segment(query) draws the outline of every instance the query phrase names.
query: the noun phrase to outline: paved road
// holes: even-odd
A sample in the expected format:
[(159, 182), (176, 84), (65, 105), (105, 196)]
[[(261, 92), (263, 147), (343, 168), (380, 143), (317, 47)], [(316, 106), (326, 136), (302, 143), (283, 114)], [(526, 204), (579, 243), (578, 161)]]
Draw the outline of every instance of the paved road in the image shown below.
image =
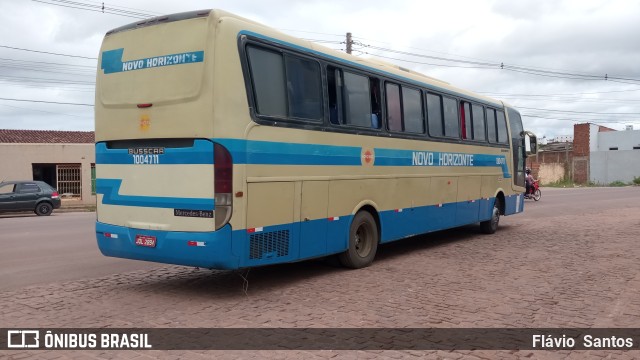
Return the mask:
[(48, 217), (39, 217), (33, 214), (7, 215), (0, 215), (0, 291), (9, 290), (32, 285), (92, 278), (135, 270), (156, 268), (157, 264), (104, 257), (98, 250), (94, 232), (95, 213), (54, 213)]
[[(248, 275), (237, 272), (200, 270), (175, 266), (162, 266), (134, 271), (124, 270), (122, 261), (110, 269), (110, 275), (95, 277), (87, 275), (78, 280), (54, 282), (0, 292), (0, 321), (7, 327), (300, 327), (513, 327), (534, 328), (557, 327), (639, 327), (640, 321), (640, 249), (637, 242), (640, 231), (640, 187), (629, 188), (544, 189), (541, 202), (526, 201), (525, 214), (503, 218), (499, 232), (489, 236), (480, 234), (476, 225), (442, 232), (382, 246), (372, 267), (359, 270), (345, 270), (316, 261), (252, 269)], [(11, 351), (8, 357), (117, 358), (258, 358), (406, 358), (410, 357), (491, 359), (496, 358), (603, 358), (632, 359), (638, 354), (620, 351), (561, 352), (431, 351), (340, 352), (324, 351), (228, 352), (183, 351), (175, 352), (45, 352)], [(83, 255), (91, 265), (101, 257), (96, 251)], [(56, 221), (66, 219), (62, 216), (44, 220), (52, 232)], [(25, 223), (34, 227), (40, 218), (29, 218)], [(79, 221), (92, 221), (92, 216), (83, 214)], [(86, 234), (93, 244), (90, 224)]]

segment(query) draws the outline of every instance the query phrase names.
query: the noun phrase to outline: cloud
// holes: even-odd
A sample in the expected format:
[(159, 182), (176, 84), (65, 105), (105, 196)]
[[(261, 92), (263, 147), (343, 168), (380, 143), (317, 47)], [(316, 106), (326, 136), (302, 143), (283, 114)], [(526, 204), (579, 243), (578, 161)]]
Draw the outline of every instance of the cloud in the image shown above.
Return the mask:
[[(361, 1), (311, 0), (240, 1), (222, 0), (213, 5), (299, 37), (323, 41), (329, 48), (344, 49), (344, 34), (349, 31), (359, 43), (355, 47), (361, 56), (377, 55), (398, 59), (390, 61), (451, 83), (456, 86), (487, 94), (520, 107), (598, 113), (640, 113), (638, 98), (640, 86), (640, 49), (635, 35), (640, 33), (640, 2), (619, 0), (572, 0), (556, 1), (534, 0), (438, 1)], [(85, 11), (35, 2), (0, 0), (3, 10), (0, 14), (0, 45), (97, 58), (102, 38), (108, 30), (136, 21), (132, 18)], [(95, 81), (95, 60), (50, 55), (0, 48), (0, 97), (83, 103), (93, 103), (93, 88), (89, 83)], [(0, 101), (0, 127), (53, 128), (88, 130), (93, 127), (92, 110), (81, 107)], [(632, 115), (605, 115), (523, 110), (526, 127), (547, 136), (571, 134), (573, 121), (620, 121), (610, 126), (620, 129), (628, 122), (640, 123), (640, 117)], [(371, 46), (398, 51), (460, 60), (507, 64), (558, 72), (618, 75), (630, 79), (624, 83), (600, 80), (578, 81), (548, 74), (540, 76), (498, 69), (477, 69), (473, 65), (400, 54), (383, 50), (374, 50)], [(209, 1), (184, 0), (178, 3), (140, 0), (108, 4), (151, 15), (172, 13), (212, 7)], [(34, 62), (58, 63), (63, 65), (39, 64)]]

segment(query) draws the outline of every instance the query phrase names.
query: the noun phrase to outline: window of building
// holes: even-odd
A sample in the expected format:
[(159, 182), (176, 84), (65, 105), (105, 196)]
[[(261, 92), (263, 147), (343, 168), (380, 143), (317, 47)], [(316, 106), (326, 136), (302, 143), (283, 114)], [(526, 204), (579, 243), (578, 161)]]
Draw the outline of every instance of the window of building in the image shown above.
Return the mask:
[(82, 192), (81, 175), (81, 164), (63, 164), (56, 166), (57, 174), (57, 191), (63, 196), (81, 197)]
[(256, 112), (260, 115), (279, 117), (287, 117), (293, 119), (313, 120), (320, 121), (323, 115), (322, 102), (322, 82), (319, 64), (314, 61), (291, 55), (252, 46), (248, 46), (247, 50), (256, 105)]
[(617, 150), (620, 148), (616, 147), (610, 147), (609, 150)]
[(92, 195), (96, 195), (96, 172), (95, 163), (92, 163), (91, 166), (91, 191)]

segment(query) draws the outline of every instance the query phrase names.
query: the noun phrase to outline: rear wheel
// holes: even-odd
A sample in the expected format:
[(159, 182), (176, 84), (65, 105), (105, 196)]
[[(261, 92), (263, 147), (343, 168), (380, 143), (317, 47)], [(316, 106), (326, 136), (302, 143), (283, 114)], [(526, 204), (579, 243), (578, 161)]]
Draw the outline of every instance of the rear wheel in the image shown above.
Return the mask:
[(46, 202), (42, 202), (37, 205), (35, 211), (34, 211), (37, 215), (42, 216), (46, 216), (50, 215), (53, 209), (52, 205)]
[(494, 204), (492, 211), (491, 218), (488, 220), (480, 223), (481, 231), (487, 234), (492, 234), (496, 232), (498, 228), (499, 224), (500, 216), (500, 211), (501, 203), (499, 198), (496, 198)]
[(541, 191), (542, 190), (538, 189), (534, 191), (533, 198), (535, 201), (539, 201), (541, 197)]
[(360, 211), (353, 218), (350, 228), (348, 250), (338, 256), (339, 261), (343, 266), (355, 269), (365, 267), (371, 264), (375, 256), (379, 240), (379, 235), (376, 221), (370, 213), (366, 211)]

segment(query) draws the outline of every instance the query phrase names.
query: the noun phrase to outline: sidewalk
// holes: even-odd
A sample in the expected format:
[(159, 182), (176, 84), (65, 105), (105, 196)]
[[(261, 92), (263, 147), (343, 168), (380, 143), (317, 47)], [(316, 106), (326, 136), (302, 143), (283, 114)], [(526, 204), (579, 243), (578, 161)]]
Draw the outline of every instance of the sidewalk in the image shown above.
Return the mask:
[(56, 212), (93, 212), (97, 209), (95, 203), (88, 204), (82, 203), (78, 200), (74, 199), (62, 199), (62, 203), (59, 209), (53, 210)]

